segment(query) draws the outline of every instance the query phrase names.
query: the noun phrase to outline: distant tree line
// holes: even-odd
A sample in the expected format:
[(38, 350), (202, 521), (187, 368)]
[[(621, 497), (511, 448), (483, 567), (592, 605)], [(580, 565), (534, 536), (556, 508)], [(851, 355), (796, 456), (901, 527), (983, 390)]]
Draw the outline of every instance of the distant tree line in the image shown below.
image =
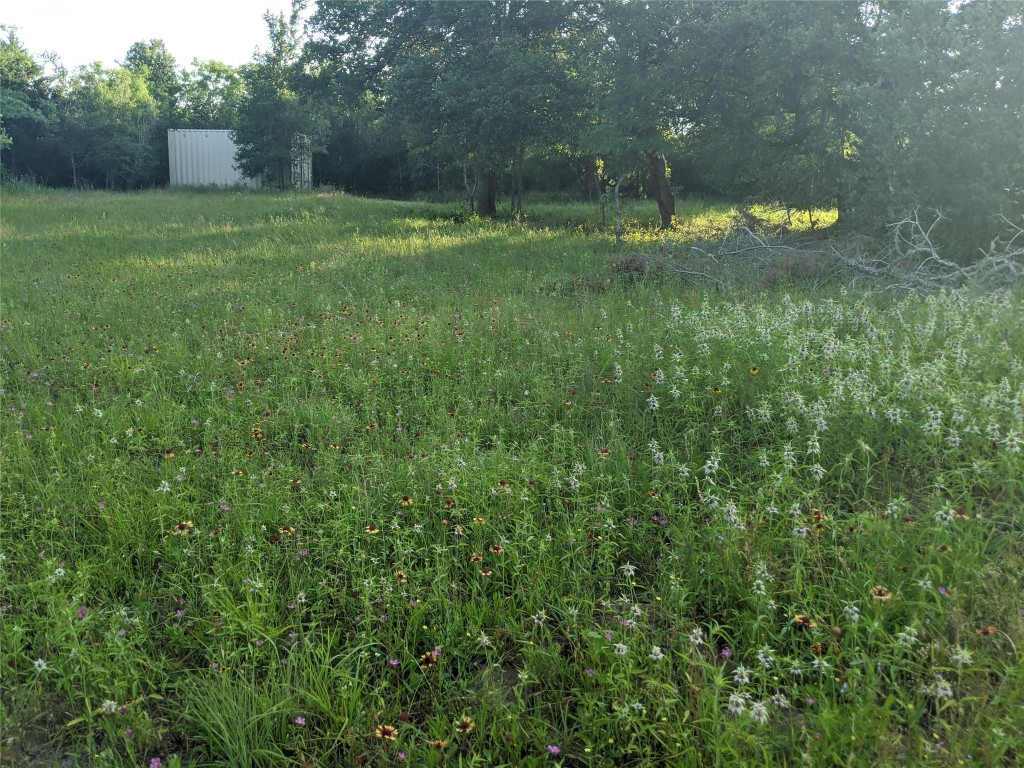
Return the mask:
[(404, 196), (425, 192), (460, 196), (481, 215), (521, 211), (524, 192), (541, 191), (595, 200), (617, 185), (658, 202), (663, 227), (672, 227), (676, 196), (696, 193), (776, 200), (791, 208), (834, 206), (848, 225), (875, 228), (917, 206), (946, 210), (961, 238), (976, 243), (996, 232), (993, 215), (1020, 201), (1024, 178), (1024, 13), (1016, 0), (805, 2), (646, 0), (566, 1), (318, 0), (303, 26), (298, 2), (290, 15), (265, 16), (271, 45), (240, 68), (203, 60), (181, 69), (160, 40), (135, 43), (116, 69), (95, 65), (68, 72), (55, 58), (36, 60), (10, 30), (0, 46), (2, 164), (7, 174), (51, 185), (127, 189), (167, 183), (166, 128), (233, 128), (240, 167), (252, 175), (289, 164), (298, 136), (313, 150), (316, 181), (362, 194)]

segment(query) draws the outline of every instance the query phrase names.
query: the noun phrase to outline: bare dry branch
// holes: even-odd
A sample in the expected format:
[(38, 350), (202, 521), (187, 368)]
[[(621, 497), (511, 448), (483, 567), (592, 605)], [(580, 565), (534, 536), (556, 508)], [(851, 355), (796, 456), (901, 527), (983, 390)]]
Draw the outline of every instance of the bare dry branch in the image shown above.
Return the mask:
[(769, 238), (746, 226), (738, 227), (732, 235), (717, 243), (693, 245), (682, 251), (666, 246), (652, 254), (632, 254), (630, 258), (647, 271), (676, 276), (691, 284), (705, 284), (727, 289), (741, 285), (766, 285), (808, 279), (816, 288), (837, 280), (887, 291), (911, 292), (922, 294), (972, 285), (985, 288), (1003, 287), (1024, 280), (1024, 226), (1003, 216), (1006, 234), (992, 242), (980, 259), (968, 265), (962, 265), (942, 255), (934, 240), (937, 225), (946, 218), (939, 210), (924, 218), (917, 209), (903, 219), (889, 226), (890, 241), (887, 246), (868, 237), (854, 236), (824, 243), (790, 234)]

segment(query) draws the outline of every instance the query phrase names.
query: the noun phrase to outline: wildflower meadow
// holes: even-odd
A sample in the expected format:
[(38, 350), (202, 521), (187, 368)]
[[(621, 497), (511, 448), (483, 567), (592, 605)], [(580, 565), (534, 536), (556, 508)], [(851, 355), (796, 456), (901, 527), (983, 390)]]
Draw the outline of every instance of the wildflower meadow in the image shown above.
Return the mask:
[[(799, 283), (718, 293), (664, 276), (624, 281), (608, 265), (624, 250), (649, 246), (656, 211), (634, 210), (623, 244), (555, 205), (523, 224), (482, 221), (441, 205), (366, 200), (337, 194), (150, 192), (117, 195), (13, 188), (3, 199), (0, 580), (0, 764), (23, 766), (878, 766), (1016, 765), (1024, 750), (1024, 674), (1020, 661), (1024, 575), (1024, 311), (1019, 290), (951, 291), (919, 296)], [(681, 227), (710, 232), (729, 206), (693, 203)]]

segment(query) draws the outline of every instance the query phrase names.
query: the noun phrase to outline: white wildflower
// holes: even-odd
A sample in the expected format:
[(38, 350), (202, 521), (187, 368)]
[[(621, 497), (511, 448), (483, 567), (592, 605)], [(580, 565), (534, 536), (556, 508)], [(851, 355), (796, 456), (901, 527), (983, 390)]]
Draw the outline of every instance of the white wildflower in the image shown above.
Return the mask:
[(1010, 454), (1016, 454), (1021, 452), (1022, 446), (1024, 446), (1024, 440), (1016, 430), (1011, 429), (1002, 441), (1005, 451)]
[(931, 410), (929, 413), (929, 419), (922, 427), (923, 431), (927, 434), (934, 436), (941, 434), (943, 413), (938, 410)]
[(951, 699), (954, 695), (949, 683), (940, 674), (936, 674), (933, 684), (922, 686), (922, 694), (935, 698), (944, 698)]
[(704, 467), (705, 475), (713, 475), (719, 469), (721, 457), (720, 454), (712, 453), (707, 460)]
[(896, 519), (900, 517), (902, 513), (904, 505), (904, 499), (897, 499), (889, 502), (886, 507), (885, 512), (886, 516)]
[(941, 508), (934, 513), (934, 519), (941, 524), (947, 524), (954, 519), (955, 511), (951, 506), (948, 505)]
[(786, 468), (789, 469), (795, 466), (796, 462), (795, 453), (791, 446), (787, 445), (783, 447), (783, 461)]
[(911, 649), (918, 641), (916, 628), (906, 626), (902, 632), (897, 633), (896, 638), (896, 643), (905, 649)]
[(750, 682), (750, 670), (739, 664), (734, 671), (732, 676), (735, 683), (740, 684), (746, 684)]
[(746, 710), (746, 701), (744, 697), (738, 694), (733, 694), (729, 696), (729, 701), (727, 709), (731, 714), (740, 715)]
[(956, 645), (951, 654), (950, 658), (954, 663), (965, 666), (971, 666), (974, 662), (971, 651)]
[(902, 424), (902, 413), (901, 409), (893, 407), (886, 410), (884, 414), (889, 421), (894, 424)]
[(759, 723), (764, 724), (768, 719), (768, 711), (766, 705), (762, 702), (754, 702), (749, 711), (750, 717)]

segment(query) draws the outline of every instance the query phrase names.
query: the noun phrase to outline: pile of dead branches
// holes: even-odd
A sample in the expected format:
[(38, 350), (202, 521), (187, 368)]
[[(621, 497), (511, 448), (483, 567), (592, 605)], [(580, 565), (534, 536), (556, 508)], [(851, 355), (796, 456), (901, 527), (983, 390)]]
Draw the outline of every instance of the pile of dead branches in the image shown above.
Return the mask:
[(833, 283), (876, 290), (924, 294), (970, 286), (988, 289), (1010, 286), (1024, 280), (1024, 227), (1004, 216), (1005, 234), (991, 242), (976, 260), (964, 265), (943, 256), (935, 242), (935, 229), (946, 218), (938, 211), (923, 220), (918, 210), (888, 227), (888, 242), (857, 234), (833, 239), (811, 238), (792, 233), (770, 236), (759, 233), (745, 223), (720, 242), (691, 244), (685, 247), (667, 245), (653, 253), (632, 253), (612, 264), (615, 271), (638, 275), (659, 274), (722, 290), (795, 284), (807, 285), (816, 289)]

